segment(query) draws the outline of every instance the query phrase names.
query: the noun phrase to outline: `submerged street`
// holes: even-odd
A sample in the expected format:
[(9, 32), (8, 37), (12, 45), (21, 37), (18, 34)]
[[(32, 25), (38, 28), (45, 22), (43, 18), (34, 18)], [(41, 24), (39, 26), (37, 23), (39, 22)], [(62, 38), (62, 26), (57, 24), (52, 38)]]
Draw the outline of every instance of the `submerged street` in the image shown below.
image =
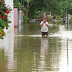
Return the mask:
[(42, 37), (41, 34), (40, 28), (41, 30), (40, 24), (29, 24), (27, 25), (26, 24), (19, 26), (20, 27), (13, 29), (15, 30), (11, 32), (6, 35), (5, 39), (0, 41), (1, 46), (0, 49), (0, 72), (72, 72), (72, 44), (72, 32), (71, 30), (67, 30), (65, 29), (65, 25), (57, 24), (48, 24), (50, 25), (49, 28), (49, 33), (48, 37)]

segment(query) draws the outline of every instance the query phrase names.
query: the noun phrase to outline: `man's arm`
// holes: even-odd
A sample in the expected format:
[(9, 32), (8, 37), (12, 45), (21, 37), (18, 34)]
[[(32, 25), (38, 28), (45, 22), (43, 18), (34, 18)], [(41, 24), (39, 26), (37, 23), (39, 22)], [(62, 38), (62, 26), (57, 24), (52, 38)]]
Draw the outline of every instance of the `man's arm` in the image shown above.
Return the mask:
[(49, 25), (47, 24), (45, 25), (49, 27)]
[(49, 26), (48, 22), (47, 21), (46, 26), (50, 27)]
[(44, 23), (45, 22), (41, 22), (40, 25), (42, 26)]

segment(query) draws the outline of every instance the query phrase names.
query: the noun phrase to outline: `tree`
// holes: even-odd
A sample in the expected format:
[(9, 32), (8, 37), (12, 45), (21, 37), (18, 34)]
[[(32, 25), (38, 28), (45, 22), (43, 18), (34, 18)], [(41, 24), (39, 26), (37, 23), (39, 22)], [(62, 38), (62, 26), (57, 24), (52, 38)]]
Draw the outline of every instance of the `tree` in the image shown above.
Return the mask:
[(72, 16), (72, 4), (71, 6), (72, 0), (69, 0), (68, 5), (68, 10), (69, 14), (71, 14)]
[(29, 5), (30, 5), (29, 8), (29, 13), (28, 11), (29, 18), (34, 18), (39, 14), (38, 11), (42, 11), (43, 9), (47, 9), (47, 8), (43, 0), (32, 0)]
[(68, 0), (68, 9), (66, 6), (66, 0), (62, 0), (60, 3), (61, 11), (61, 17), (64, 17), (65, 12), (66, 14), (66, 9), (67, 9), (69, 14), (72, 14), (72, 10), (69, 8), (72, 8), (72, 4), (71, 6), (72, 1), (70, 0)]
[(60, 1), (61, 13), (61, 17), (64, 17), (64, 13), (66, 13), (66, 1), (62, 1), (61, 3)]
[(60, 5), (58, 1), (56, 0), (49, 0), (51, 1), (47, 0), (31, 0), (33, 1), (29, 3), (31, 4), (28, 5), (30, 5), (29, 10), (29, 17), (34, 18), (35, 18), (36, 15), (38, 15), (38, 11), (51, 11), (53, 15), (58, 14), (56, 15), (60, 15), (61, 11)]
[[(26, 16), (30, 18), (34, 18), (39, 14), (38, 11), (51, 11), (52, 15), (59, 15), (63, 16), (66, 11), (66, 0), (24, 0), (24, 7), (27, 9)], [(69, 13), (72, 13), (70, 9)], [(71, 2), (71, 0), (68, 1)], [(20, 1), (22, 0), (18, 0)], [(70, 5), (70, 7), (71, 7), (71, 6)]]
[[(22, 8), (22, 9), (24, 13), (24, 18), (23, 16), (24, 23), (26, 23), (27, 24), (28, 19), (28, 15), (30, 6), (30, 2), (31, 4), (32, 0), (24, 0), (24, 8)], [(19, 0), (20, 2), (22, 1), (20, 0)]]
[(13, 0), (14, 2), (14, 7), (20, 7), (21, 5), (22, 4), (18, 1), (20, 0)]
[(5, 34), (6, 33), (2, 30), (5, 28), (8, 29), (9, 25), (7, 24), (12, 22), (8, 20), (8, 15), (7, 15), (12, 9), (9, 7), (4, 6), (6, 5), (4, 1), (0, 1), (0, 39), (3, 39), (3, 37)]
[(27, 12), (26, 16), (28, 17), (28, 14), (30, 6), (29, 3), (33, 0), (25, 0), (26, 3), (27, 1), (26, 10), (27, 8)]
[(59, 2), (57, 0), (53, 0), (49, 1), (50, 0), (44, 0), (45, 3), (47, 7), (47, 10), (52, 12), (53, 16), (54, 15), (56, 14), (59, 15), (61, 11)]

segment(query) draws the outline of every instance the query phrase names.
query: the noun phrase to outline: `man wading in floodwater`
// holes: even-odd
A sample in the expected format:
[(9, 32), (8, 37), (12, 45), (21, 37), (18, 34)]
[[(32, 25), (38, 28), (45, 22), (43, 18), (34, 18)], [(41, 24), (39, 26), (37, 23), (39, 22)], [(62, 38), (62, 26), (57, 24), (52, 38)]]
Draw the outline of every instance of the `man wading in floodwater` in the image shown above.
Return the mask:
[(46, 35), (47, 37), (48, 33), (48, 29), (49, 25), (47, 21), (46, 22), (46, 17), (43, 17), (43, 21), (40, 23), (41, 27), (42, 36)]

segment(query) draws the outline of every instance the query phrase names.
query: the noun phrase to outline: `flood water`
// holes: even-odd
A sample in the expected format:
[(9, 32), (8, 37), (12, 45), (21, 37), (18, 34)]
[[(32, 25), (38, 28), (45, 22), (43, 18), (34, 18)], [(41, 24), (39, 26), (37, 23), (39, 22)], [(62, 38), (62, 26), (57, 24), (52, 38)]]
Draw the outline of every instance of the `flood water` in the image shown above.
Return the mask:
[(49, 29), (49, 33), (48, 37), (42, 37), (41, 34), (40, 28), (41, 28), (39, 24), (31, 24), (25, 25), (26, 24), (19, 26), (20, 27), (14, 29), (14, 31), (11, 31), (13, 32), (7, 34), (4, 40), (0, 40), (0, 72), (72, 72), (72, 44), (72, 31), (67, 30), (65, 29), (65, 25), (57, 24), (50, 24)]

